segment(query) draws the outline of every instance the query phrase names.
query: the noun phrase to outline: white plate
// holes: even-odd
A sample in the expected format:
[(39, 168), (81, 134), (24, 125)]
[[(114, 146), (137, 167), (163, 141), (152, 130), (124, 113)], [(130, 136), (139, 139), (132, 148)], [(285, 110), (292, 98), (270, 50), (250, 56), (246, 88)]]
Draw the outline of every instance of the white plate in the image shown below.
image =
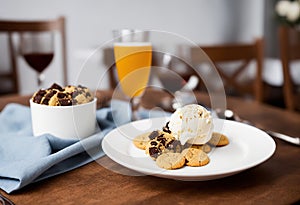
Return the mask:
[(230, 142), (227, 146), (215, 148), (209, 153), (210, 162), (208, 165), (201, 167), (190, 167), (186, 166), (180, 169), (174, 170), (166, 170), (158, 167), (152, 159), (146, 155), (144, 150), (141, 150), (135, 147), (132, 141), (134, 137), (140, 134), (162, 128), (168, 120), (168, 118), (152, 118), (133, 122), (119, 127), (110, 132), (103, 140), (102, 147), (107, 156), (116, 162), (130, 169), (144, 174), (158, 176), (158, 177), (169, 178), (180, 180), (197, 180), (202, 181), (220, 178), (232, 175), (260, 164), (270, 158), (274, 153), (276, 146), (274, 141), (269, 135), (257, 128), (244, 124), (232, 121), (218, 119), (214, 119), (214, 130), (223, 133), (228, 137)]

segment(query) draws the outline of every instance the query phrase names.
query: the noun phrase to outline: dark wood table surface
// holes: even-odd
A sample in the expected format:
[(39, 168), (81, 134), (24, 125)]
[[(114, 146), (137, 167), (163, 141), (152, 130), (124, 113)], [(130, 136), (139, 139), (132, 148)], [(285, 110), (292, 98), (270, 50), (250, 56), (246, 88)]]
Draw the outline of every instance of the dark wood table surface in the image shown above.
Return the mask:
[[(105, 156), (97, 160), (98, 162), (93, 162), (74, 170), (28, 186), (9, 195), (0, 189), (0, 193), (9, 198), (16, 204), (113, 204), (291, 204), (300, 201), (300, 147), (289, 144), (279, 140), (275, 139), (277, 147), (273, 156), (265, 162), (255, 167), (235, 175), (217, 180), (207, 181), (198, 181), (194, 182), (170, 180), (151, 176), (131, 176), (121, 175), (99, 165), (103, 164), (116, 170), (120, 169), (125, 170), (127, 169), (120, 166)], [(235, 98), (229, 98), (227, 101), (228, 107), (235, 110), (242, 117), (253, 122), (257, 123), (264, 128), (299, 137), (300, 133), (300, 115), (296, 113), (291, 112), (281, 109)], [(144, 105), (150, 107), (156, 105), (164, 94), (154, 91), (147, 91), (143, 99)], [(28, 96), (0, 97), (0, 111), (8, 102), (16, 102), (28, 105)], [(105, 104), (106, 100), (110, 98), (110, 92), (106, 91), (104, 92), (99, 92), (97, 96), (100, 100), (99, 105)], [(209, 98), (204, 94), (198, 94), (199, 100), (209, 106)]]

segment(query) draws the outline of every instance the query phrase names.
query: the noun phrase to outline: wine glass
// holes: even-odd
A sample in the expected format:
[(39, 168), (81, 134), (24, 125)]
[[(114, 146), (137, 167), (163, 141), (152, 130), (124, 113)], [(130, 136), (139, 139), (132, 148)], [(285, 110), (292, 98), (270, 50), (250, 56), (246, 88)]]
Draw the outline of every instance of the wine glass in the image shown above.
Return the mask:
[(54, 33), (52, 32), (25, 32), (27, 33), (22, 33), (20, 39), (20, 51), (28, 65), (36, 71), (37, 71), (37, 83), (39, 88), (41, 88), (42, 83), (45, 77), (43, 73), (44, 70), (48, 67), (52, 60), (54, 55)]
[(114, 30), (113, 33), (115, 38), (114, 47), (114, 52), (116, 64), (117, 72), (119, 80), (120, 85), (123, 92), (130, 100), (131, 107), (132, 111), (132, 120), (137, 120), (138, 116), (136, 112), (140, 105), (140, 100), (148, 83), (149, 78), (150, 74), (152, 57), (152, 44), (148, 41), (149, 33), (148, 31), (124, 29), (122, 30)]

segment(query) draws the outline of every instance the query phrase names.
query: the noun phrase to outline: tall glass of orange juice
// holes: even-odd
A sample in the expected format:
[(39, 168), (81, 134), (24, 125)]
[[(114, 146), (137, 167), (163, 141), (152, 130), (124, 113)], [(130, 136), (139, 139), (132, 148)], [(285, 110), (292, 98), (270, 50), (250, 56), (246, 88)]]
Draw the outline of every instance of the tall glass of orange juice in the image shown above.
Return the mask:
[(150, 74), (152, 57), (152, 46), (148, 39), (149, 34), (147, 31), (133, 30), (125, 29), (127, 30), (114, 31), (115, 38), (114, 49), (114, 54), (115, 58), (118, 77), (121, 88), (125, 95), (130, 98), (131, 106), (133, 113), (133, 120), (137, 119), (135, 112), (139, 105), (140, 99), (144, 91), (147, 86)]

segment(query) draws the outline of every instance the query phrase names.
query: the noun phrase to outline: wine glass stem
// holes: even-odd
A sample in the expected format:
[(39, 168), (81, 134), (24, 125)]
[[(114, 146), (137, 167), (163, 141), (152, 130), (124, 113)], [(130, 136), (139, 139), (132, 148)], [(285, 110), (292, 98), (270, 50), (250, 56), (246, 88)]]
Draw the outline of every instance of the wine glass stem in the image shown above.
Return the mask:
[(141, 118), (138, 116), (138, 112), (137, 112), (140, 106), (141, 98), (140, 96), (136, 97), (132, 97), (130, 100), (131, 112), (132, 110), (131, 120), (134, 121), (138, 120)]
[(38, 73), (37, 76), (38, 74), (37, 78), (38, 88), (42, 88), (42, 84), (44, 80), (44, 76), (45, 77), (43, 73)]

